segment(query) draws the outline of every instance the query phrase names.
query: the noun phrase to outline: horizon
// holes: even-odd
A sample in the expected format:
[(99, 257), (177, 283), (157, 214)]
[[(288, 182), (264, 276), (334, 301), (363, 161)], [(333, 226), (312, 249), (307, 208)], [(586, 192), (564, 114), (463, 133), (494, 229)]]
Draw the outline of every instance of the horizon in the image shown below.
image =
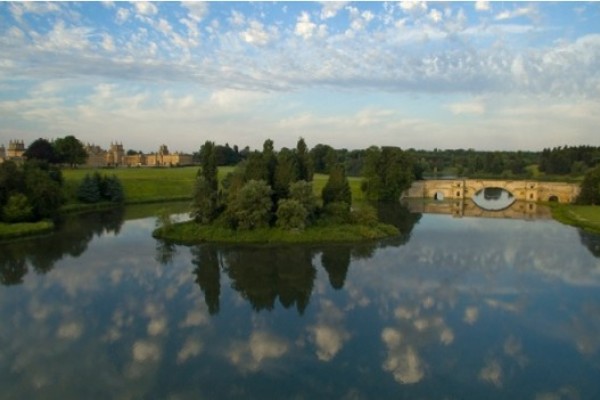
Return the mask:
[(171, 151), (197, 151), (205, 141), (260, 149), (265, 139), (273, 139), (276, 148), (293, 147), (301, 136), (312, 149), (317, 143), (350, 150), (394, 145), (405, 150), (539, 151), (560, 146), (600, 146), (600, 3), (452, 2), (448, 3), (404, 2), (280, 2), (270, 3), (222, 2), (95, 2), (73, 3), (4, 2), (0, 4), (0, 46), (4, 59), (0, 64), (0, 145), (16, 139), (30, 143), (39, 138), (75, 136), (82, 142), (107, 147), (112, 140), (122, 142), (125, 148), (150, 153), (165, 143)]

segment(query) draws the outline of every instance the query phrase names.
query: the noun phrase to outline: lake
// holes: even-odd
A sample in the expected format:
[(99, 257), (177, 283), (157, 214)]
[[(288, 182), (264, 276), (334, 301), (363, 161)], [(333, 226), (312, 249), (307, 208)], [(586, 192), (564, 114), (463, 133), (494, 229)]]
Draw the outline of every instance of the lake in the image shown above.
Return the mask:
[[(152, 239), (157, 206), (140, 206), (68, 217), (57, 233), (40, 238), (0, 244), (0, 399), (225, 399), (229, 398), (358, 399), (600, 399), (600, 238), (545, 218), (507, 219), (412, 213), (398, 204), (379, 210), (385, 220), (398, 226), (403, 235), (379, 242), (354, 245), (287, 246), (174, 246)], [(184, 213), (185, 205), (170, 205), (172, 213)]]

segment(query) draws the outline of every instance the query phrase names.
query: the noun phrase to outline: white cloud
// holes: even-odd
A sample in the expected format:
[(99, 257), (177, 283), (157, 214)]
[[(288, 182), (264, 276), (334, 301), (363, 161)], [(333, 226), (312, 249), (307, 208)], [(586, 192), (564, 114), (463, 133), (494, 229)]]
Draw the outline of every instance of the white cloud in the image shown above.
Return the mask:
[(78, 322), (68, 322), (59, 326), (57, 333), (57, 337), (61, 339), (65, 339), (74, 340), (78, 338), (82, 335), (83, 331), (83, 325)]
[(322, 6), (320, 17), (323, 20), (335, 17), (341, 9), (342, 9), (349, 3), (346, 1), (324, 1), (326, 2), (321, 2)]
[(503, 373), (502, 368), (500, 364), (497, 360), (488, 360), (484, 366), (479, 373), (479, 379), (486, 382), (491, 384), (499, 388), (502, 387), (503, 382)]
[(197, 23), (203, 20), (207, 15), (209, 10), (208, 3), (203, 1), (186, 1), (180, 4), (188, 10), (188, 17)]
[(119, 24), (121, 24), (125, 22), (129, 19), (130, 13), (129, 9), (123, 8), (118, 8), (116, 14), (116, 22)]
[(159, 361), (161, 357), (161, 353), (160, 348), (156, 343), (146, 340), (137, 340), (132, 347), (132, 354), (134, 362), (154, 362)]
[(266, 45), (271, 39), (270, 35), (265, 29), (262, 23), (259, 22), (259, 21), (253, 20), (249, 22), (248, 29), (240, 33), (240, 37), (246, 42), (251, 44), (255, 44), (261, 46)]
[(310, 20), (310, 15), (306, 12), (302, 12), (302, 14), (298, 17), (294, 32), (296, 35), (301, 36), (305, 39), (308, 39), (314, 35), (317, 25)]
[(414, 14), (419, 13), (423, 13), (427, 11), (427, 3), (424, 1), (414, 0), (416, 1), (410, 0), (406, 1), (401, 1), (400, 3), (400, 7), (404, 12)]
[(471, 325), (472, 325), (478, 320), (479, 314), (479, 310), (477, 307), (471, 306), (466, 308), (464, 314), (463, 321)]
[(237, 342), (232, 345), (227, 353), (227, 357), (232, 364), (243, 370), (256, 371), (260, 369), (268, 361), (280, 358), (288, 352), (289, 348), (289, 344), (285, 340), (265, 331), (257, 331), (253, 332), (248, 342)]
[(203, 348), (203, 343), (194, 337), (189, 337), (183, 345), (178, 353), (177, 358), (177, 363), (181, 364), (191, 358), (196, 357), (202, 352)]
[(158, 9), (155, 3), (144, 1), (139, 1), (133, 3), (138, 14), (140, 14), (146, 16), (156, 15), (158, 13)]
[(516, 8), (513, 10), (505, 10), (497, 14), (494, 18), (499, 21), (517, 18), (522, 17), (534, 18), (538, 16), (538, 9), (530, 4), (529, 6)]
[(435, 9), (431, 9), (431, 10), (428, 16), (434, 23), (438, 23), (442, 21), (443, 17), (441, 12), (439, 10)]
[(475, 9), (478, 11), (489, 11), (491, 7), (490, 6), (490, 2), (488, 1), (476, 1), (475, 4)]

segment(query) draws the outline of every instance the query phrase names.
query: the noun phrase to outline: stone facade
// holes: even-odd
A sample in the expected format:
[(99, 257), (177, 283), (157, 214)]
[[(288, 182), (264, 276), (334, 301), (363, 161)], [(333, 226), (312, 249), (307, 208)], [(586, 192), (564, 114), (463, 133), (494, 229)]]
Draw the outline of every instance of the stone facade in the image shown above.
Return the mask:
[(111, 143), (109, 150), (104, 150), (98, 146), (89, 144), (84, 147), (89, 156), (85, 166), (95, 167), (116, 166), (176, 166), (191, 165), (193, 162), (192, 155), (176, 152), (171, 154), (166, 145), (161, 145), (157, 153), (127, 155), (124, 150), (122, 143)]
[(23, 160), (23, 155), (26, 149), (23, 140), (10, 140), (9, 143), (8, 148), (5, 148), (4, 145), (0, 145), (0, 163), (9, 160), (17, 161), (18, 162)]

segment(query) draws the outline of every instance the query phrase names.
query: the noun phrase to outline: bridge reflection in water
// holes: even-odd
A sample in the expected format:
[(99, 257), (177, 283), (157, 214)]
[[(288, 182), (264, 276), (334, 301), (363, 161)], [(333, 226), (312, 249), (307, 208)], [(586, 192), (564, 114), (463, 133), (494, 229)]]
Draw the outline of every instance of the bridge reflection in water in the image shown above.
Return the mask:
[(552, 219), (550, 208), (536, 203), (517, 200), (507, 207), (500, 210), (486, 210), (481, 208), (473, 201), (469, 199), (461, 199), (442, 201), (433, 201), (425, 199), (404, 199), (403, 202), (413, 213), (445, 214), (449, 214), (455, 217), (472, 217), (493, 218), (516, 219)]

